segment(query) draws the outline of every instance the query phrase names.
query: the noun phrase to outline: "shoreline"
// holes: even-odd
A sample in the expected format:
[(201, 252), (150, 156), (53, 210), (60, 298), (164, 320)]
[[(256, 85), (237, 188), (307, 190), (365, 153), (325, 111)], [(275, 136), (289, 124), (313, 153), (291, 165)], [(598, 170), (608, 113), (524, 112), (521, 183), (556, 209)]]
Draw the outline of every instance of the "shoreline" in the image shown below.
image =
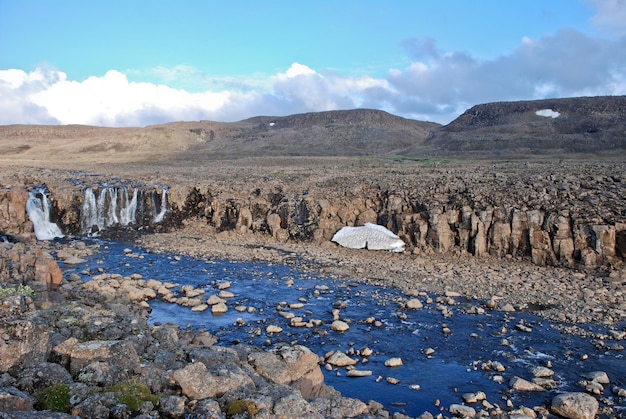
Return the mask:
[(540, 267), (523, 260), (502, 259), (489, 256), (477, 257), (466, 254), (423, 254), (347, 249), (330, 242), (314, 243), (279, 242), (268, 236), (230, 231), (221, 232), (199, 220), (192, 220), (180, 229), (171, 232), (143, 235), (135, 239), (135, 243), (153, 252), (167, 252), (201, 258), (211, 258), (293, 264), (301, 269), (315, 273), (332, 275), (344, 280), (399, 289), (406, 294), (425, 292), (441, 295), (457, 293), (466, 298), (482, 301), (488, 308), (506, 311), (528, 310), (549, 320), (567, 323), (595, 323), (618, 325), (626, 320), (626, 296), (623, 290), (626, 275), (617, 271), (607, 274), (554, 267)]

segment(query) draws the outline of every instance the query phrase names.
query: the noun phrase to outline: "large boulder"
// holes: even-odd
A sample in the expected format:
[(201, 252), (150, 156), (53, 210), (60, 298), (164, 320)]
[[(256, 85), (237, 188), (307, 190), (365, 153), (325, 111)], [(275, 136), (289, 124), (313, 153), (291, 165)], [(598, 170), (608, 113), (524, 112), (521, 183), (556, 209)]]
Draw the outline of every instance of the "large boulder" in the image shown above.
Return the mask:
[(296, 388), (301, 392), (303, 397), (308, 398), (318, 397), (324, 393), (323, 374), (318, 364), (318, 356), (304, 346), (298, 345), (293, 346), (285, 346), (266, 352), (253, 352), (248, 355), (248, 361), (254, 368), (257, 373), (271, 381), (277, 384), (288, 384)]
[(593, 419), (598, 411), (599, 404), (595, 397), (585, 393), (575, 392), (559, 394), (552, 399), (551, 408), (550, 407), (551, 413), (571, 419)]

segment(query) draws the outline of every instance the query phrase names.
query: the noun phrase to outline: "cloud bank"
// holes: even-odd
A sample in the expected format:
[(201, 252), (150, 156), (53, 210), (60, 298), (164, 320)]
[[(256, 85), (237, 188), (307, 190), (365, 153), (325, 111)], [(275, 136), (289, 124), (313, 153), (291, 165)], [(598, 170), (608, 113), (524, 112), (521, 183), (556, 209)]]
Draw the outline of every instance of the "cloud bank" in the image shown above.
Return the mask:
[[(69, 80), (63, 71), (41, 67), (29, 72), (19, 69), (0, 70), (0, 124), (81, 124), (107, 126), (139, 126), (183, 120), (235, 121), (258, 115), (280, 116), (297, 113), (362, 107), (380, 109), (408, 118), (448, 123), (472, 105), (488, 102), (564, 97), (626, 94), (626, 36), (609, 39), (589, 37), (573, 29), (565, 29), (555, 34), (538, 39), (525, 38), (509, 54), (483, 61), (462, 52), (440, 50), (433, 39), (408, 39), (401, 44), (410, 57), (410, 62), (405, 68), (390, 68), (385, 77), (347, 76), (295, 62), (283, 72), (267, 76), (233, 77), (227, 80), (199, 76), (198, 70), (183, 66), (172, 68), (159, 67), (153, 71), (161, 77), (162, 83), (133, 82), (124, 73), (112, 69), (103, 75), (90, 77), (84, 80)], [(183, 76), (208, 86), (196, 92), (186, 89), (167, 86)], [(611, 12), (597, 15), (597, 22), (616, 31), (616, 20), (609, 20)]]

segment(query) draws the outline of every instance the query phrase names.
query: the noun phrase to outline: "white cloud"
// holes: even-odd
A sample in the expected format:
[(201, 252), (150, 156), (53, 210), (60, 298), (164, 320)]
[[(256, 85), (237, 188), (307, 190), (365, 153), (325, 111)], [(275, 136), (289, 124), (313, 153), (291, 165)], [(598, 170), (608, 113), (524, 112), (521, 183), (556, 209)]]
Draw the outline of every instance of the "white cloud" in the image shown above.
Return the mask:
[[(403, 44), (414, 60), (404, 68), (391, 68), (385, 78), (344, 76), (335, 72), (314, 69), (301, 63), (294, 63), (284, 71), (270, 76), (255, 74), (249, 76), (211, 77), (187, 66), (153, 68), (152, 76), (159, 75), (160, 83), (130, 81), (125, 73), (114, 70), (82, 80), (70, 80), (64, 72), (47, 68), (40, 68), (30, 72), (14, 69), (0, 71), (0, 124), (26, 123), (49, 124), (84, 124), (114, 126), (141, 126), (178, 120), (201, 120), (234, 121), (258, 115), (286, 115), (295, 113), (364, 107), (380, 109), (409, 118), (447, 123), (472, 105), (485, 102), (593, 95), (626, 95), (626, 38), (614, 40), (589, 37), (574, 30), (565, 30), (538, 39), (522, 38), (517, 48), (495, 59), (481, 60), (464, 53), (439, 50), (434, 40), (408, 40)], [(167, 85), (178, 78), (193, 80), (194, 89), (173, 88)], [(139, 73), (129, 73), (136, 79)]]
[(594, 25), (603, 31), (621, 36), (626, 36), (626, 0), (588, 0), (589, 5), (594, 9), (596, 13), (591, 20)]

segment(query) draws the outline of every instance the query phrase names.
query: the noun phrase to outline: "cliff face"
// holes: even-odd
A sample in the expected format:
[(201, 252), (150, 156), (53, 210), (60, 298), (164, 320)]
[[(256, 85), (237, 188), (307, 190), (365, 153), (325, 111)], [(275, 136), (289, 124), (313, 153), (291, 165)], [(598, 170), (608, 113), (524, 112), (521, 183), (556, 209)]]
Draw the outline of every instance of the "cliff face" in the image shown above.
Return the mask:
[(563, 155), (575, 153), (624, 153), (626, 149), (626, 95), (613, 97), (591, 97), (511, 102), (489, 103), (474, 106), (448, 125), (434, 131), (430, 136), (426, 143), (442, 153), (456, 154), (463, 152), (473, 155), (521, 157), (532, 155)]
[[(278, 241), (296, 241), (314, 245), (329, 242), (335, 232), (345, 225), (362, 225), (367, 222), (383, 225), (404, 239), (409, 252), (426, 255), (431, 252), (526, 259), (535, 264), (594, 269), (622, 269), (626, 251), (626, 173), (622, 163), (514, 163), (485, 165), (421, 165), (397, 164), (377, 167), (319, 168), (315, 170), (299, 167), (293, 171), (284, 167), (273, 173), (269, 167), (257, 169), (256, 173), (244, 172), (241, 168), (225, 166), (224, 172), (217, 171), (200, 181), (191, 168), (184, 181), (170, 180), (164, 221), (144, 221), (136, 226), (160, 231), (178, 226), (190, 219), (199, 219), (221, 231), (266, 235)], [(84, 188), (59, 185), (56, 190), (53, 182), (47, 181), (55, 208), (53, 212), (66, 233), (82, 235), (80, 220), (84, 218)], [(3, 225), (14, 225), (10, 215)]]

